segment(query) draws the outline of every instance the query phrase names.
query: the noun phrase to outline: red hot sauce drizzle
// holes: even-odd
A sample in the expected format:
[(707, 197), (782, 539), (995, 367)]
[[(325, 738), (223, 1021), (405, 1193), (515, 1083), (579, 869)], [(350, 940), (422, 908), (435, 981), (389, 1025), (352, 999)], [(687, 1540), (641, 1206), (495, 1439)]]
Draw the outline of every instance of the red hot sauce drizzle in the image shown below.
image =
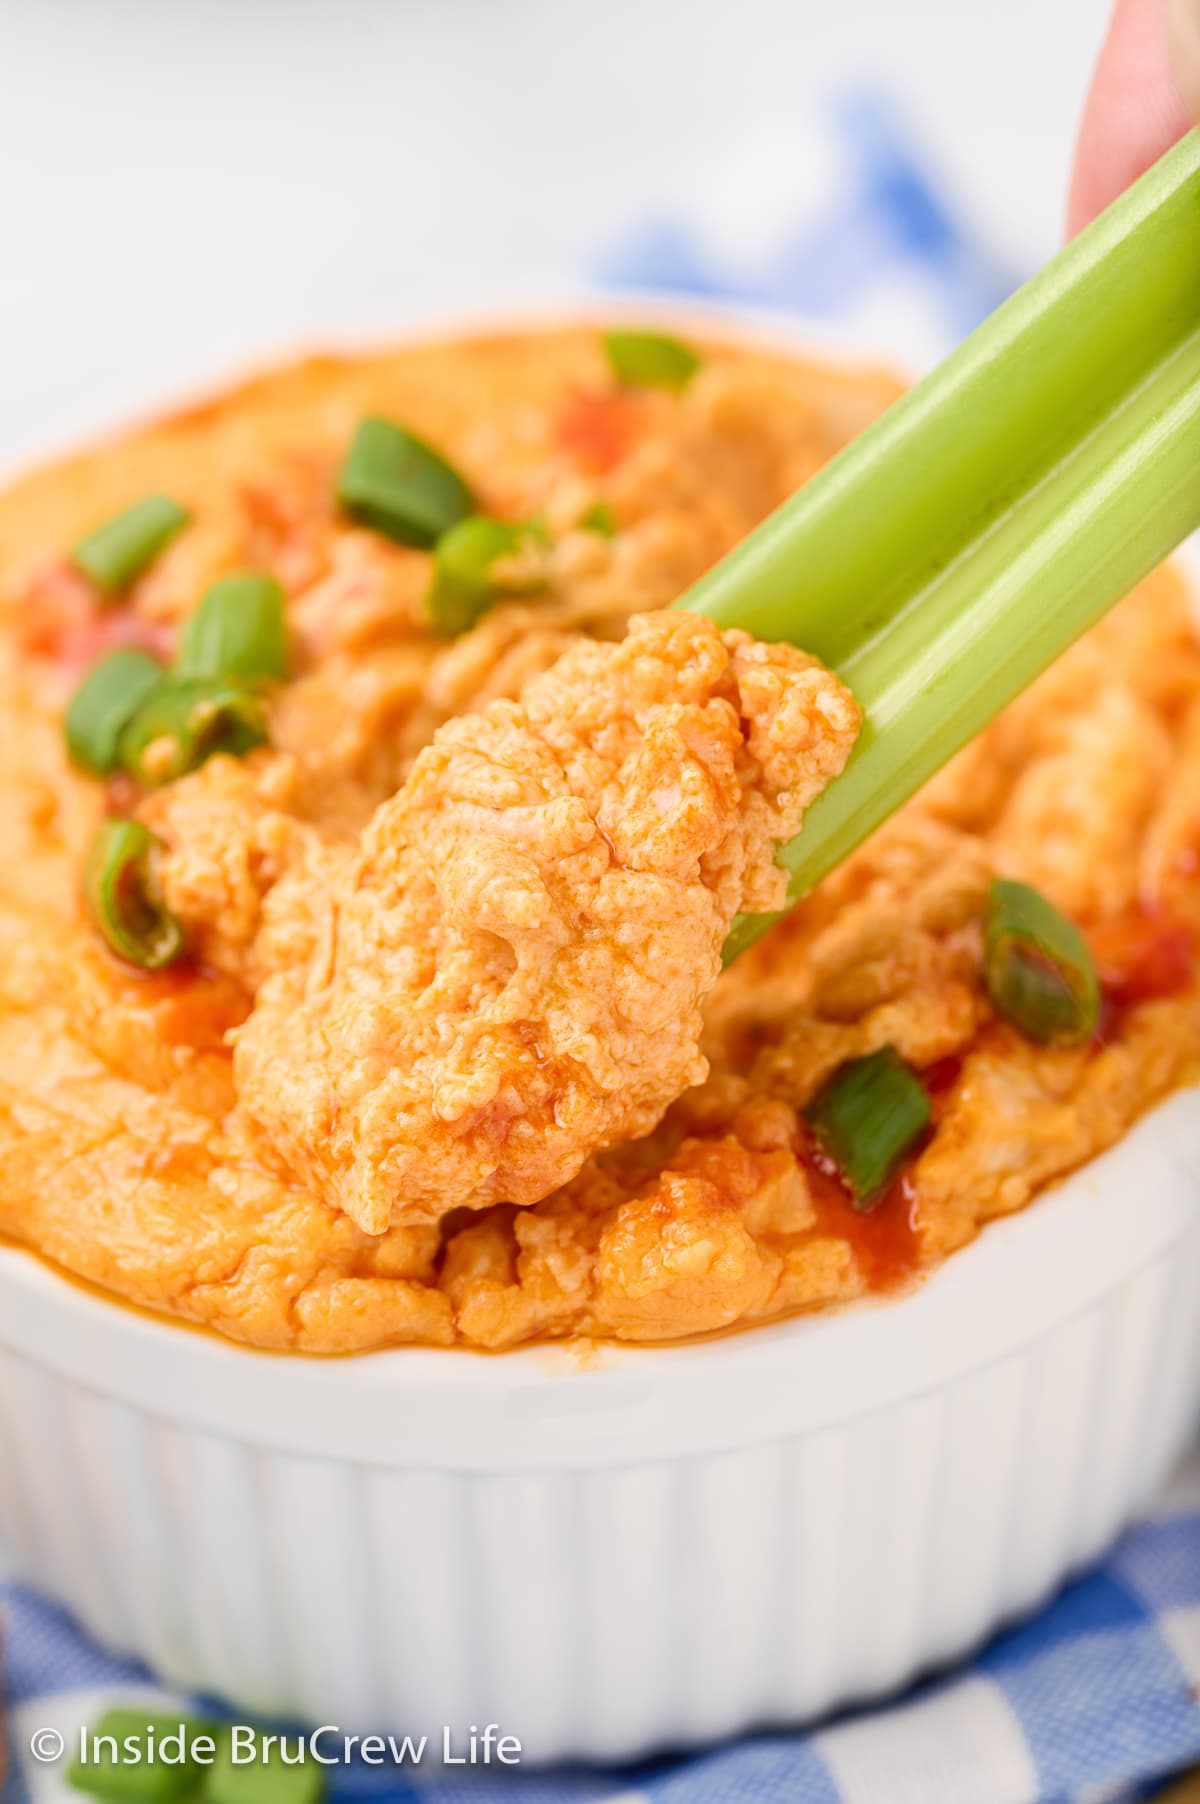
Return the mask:
[(1144, 908), (1131, 910), (1098, 924), (1088, 935), (1104, 996), (1115, 1009), (1121, 1010), (1179, 993), (1190, 985), (1193, 973), (1195, 949), (1193, 930), (1184, 922), (1162, 910)]
[(920, 1242), (915, 1218), (916, 1190), (911, 1173), (911, 1160), (903, 1164), (868, 1211), (857, 1207), (834, 1162), (823, 1152), (807, 1127), (803, 1123), (799, 1153), (808, 1181), (816, 1217), (815, 1232), (846, 1240), (870, 1291), (886, 1292), (900, 1287), (914, 1275), (920, 1264)]

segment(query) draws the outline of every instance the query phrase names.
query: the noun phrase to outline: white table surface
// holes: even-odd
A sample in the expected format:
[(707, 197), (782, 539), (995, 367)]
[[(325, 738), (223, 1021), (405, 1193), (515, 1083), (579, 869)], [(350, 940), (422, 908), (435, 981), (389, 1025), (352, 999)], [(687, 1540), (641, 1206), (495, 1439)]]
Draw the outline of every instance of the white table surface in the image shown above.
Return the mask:
[(269, 0), (0, 0), (0, 459), (9, 460), (289, 345), (455, 306), (547, 292), (575, 279), (612, 235), (662, 198), (700, 187), (759, 119), (791, 117), (847, 77), (885, 80), (896, 89), (965, 198), (1022, 267), (1050, 252), (1058, 233), (1072, 130), (1104, 19), (1100, 0), (752, 0)]

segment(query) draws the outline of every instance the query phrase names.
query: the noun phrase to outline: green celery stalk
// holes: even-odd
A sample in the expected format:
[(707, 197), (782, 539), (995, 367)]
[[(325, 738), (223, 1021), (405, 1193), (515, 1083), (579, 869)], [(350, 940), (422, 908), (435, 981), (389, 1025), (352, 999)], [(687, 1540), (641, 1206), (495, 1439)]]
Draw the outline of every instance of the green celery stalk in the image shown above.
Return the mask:
[[(779, 859), (790, 873), (789, 904), (798, 900), (1200, 523), (1200, 134), (1192, 132), (914, 388), (699, 582), (678, 604), (769, 640), (788, 640), (818, 655), (846, 681), (864, 710), (864, 731), (845, 773), (820, 797)], [(740, 917), (726, 949), (729, 957), (749, 945), (777, 916)]]

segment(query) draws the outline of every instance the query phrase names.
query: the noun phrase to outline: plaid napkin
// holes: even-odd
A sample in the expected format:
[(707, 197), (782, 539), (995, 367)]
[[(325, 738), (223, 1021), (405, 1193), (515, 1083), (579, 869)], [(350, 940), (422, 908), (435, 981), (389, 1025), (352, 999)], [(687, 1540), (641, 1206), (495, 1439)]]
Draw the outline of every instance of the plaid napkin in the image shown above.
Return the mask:
[[(998, 1638), (973, 1663), (888, 1707), (857, 1713), (811, 1732), (757, 1736), (709, 1753), (624, 1771), (453, 1777), (423, 1768), (400, 1784), (365, 1769), (332, 1770), (334, 1791), (395, 1804), (433, 1794), (445, 1804), (812, 1804), (1127, 1804), (1200, 1757), (1200, 1453), (1142, 1521), (1127, 1533), (1101, 1568), (1069, 1585), (1039, 1618)], [(737, 300), (851, 324), (864, 342), (906, 346), (915, 359), (933, 358), (990, 311), (1020, 279), (945, 199), (894, 108), (879, 95), (852, 93), (833, 100), (827, 113), (758, 127), (752, 140), (723, 147), (711, 175), (600, 255), (597, 273), (606, 284)], [(58, 1728), (68, 1743), (115, 1702), (169, 1710), (191, 1704), (156, 1691), (145, 1672), (97, 1651), (66, 1616), (5, 1577), (0, 1552), (0, 1613), (5, 1629), (11, 1772), (3, 1804), (77, 1804), (58, 1763), (39, 1765), (28, 1751), (36, 1730)]]
[[(445, 1804), (833, 1804), (1120, 1804), (1146, 1796), (1144, 1786), (1200, 1758), (1200, 1456), (1180, 1475), (1153, 1512), (1125, 1535), (1102, 1568), (1068, 1586), (1039, 1618), (998, 1638), (969, 1668), (921, 1687), (895, 1705), (846, 1717), (811, 1733), (758, 1736), (709, 1753), (608, 1775), (591, 1772), (454, 1778), (423, 1768), (400, 1783), (380, 1783), (377, 1771), (333, 1769), (333, 1786), (340, 1798), (368, 1794), (379, 1804), (426, 1798)], [(151, 1689), (142, 1670), (104, 1655), (87, 1642), (68, 1618), (15, 1584), (0, 1583), (0, 1606), (8, 1631), (9, 1736), (18, 1766), (3, 1804), (80, 1804), (57, 1764), (37, 1765), (27, 1751), (36, 1731), (58, 1728), (69, 1743), (118, 1701), (171, 1710), (182, 1701)]]

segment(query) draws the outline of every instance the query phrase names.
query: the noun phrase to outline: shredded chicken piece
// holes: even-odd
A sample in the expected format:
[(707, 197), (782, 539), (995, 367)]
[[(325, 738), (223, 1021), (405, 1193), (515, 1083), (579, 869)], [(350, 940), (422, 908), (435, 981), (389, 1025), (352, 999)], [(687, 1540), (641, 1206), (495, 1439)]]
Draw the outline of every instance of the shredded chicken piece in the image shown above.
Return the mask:
[(188, 925), (191, 949), (206, 967), (223, 972), (253, 990), (264, 971), (260, 942), (266, 934), (265, 903), (284, 873), (303, 857), (315, 855), (317, 835), (293, 813), (298, 801), (296, 768), (290, 757), (267, 756), (256, 761), (217, 756), (186, 777), (147, 796), (138, 812), (164, 845), (158, 874), (167, 908)]
[(580, 643), (512, 700), (447, 723), (340, 863), (304, 861), (277, 884), (267, 912), (277, 925), (294, 912), (317, 929), (310, 957), (283, 961), (263, 983), (235, 1048), (235, 1076), (241, 1104), (301, 1179), (368, 1233), (436, 1219), (455, 1207), (535, 1203), (575, 1175), (591, 1152), (652, 1129), (676, 1095), (704, 1078), (700, 1005), (721, 972), (721, 946), (737, 910), (779, 907), (786, 885), (773, 853), (797, 831), (805, 808), (845, 763), (858, 728), (858, 708), (844, 687), (809, 656), (680, 613), (635, 617), (622, 644)]
[[(364, 830), (444, 722), (516, 696), (578, 640), (619, 641), (631, 616), (667, 606), (899, 391), (877, 372), (826, 371), (715, 343), (681, 392), (614, 390), (598, 334), (593, 328), (433, 344), (274, 371), (239, 391), (31, 477), (0, 495), (0, 1234), (115, 1295), (258, 1347), (341, 1355), (409, 1344), (497, 1349), (566, 1336), (658, 1342), (891, 1294), (1113, 1142), (1171, 1090), (1200, 1077), (1200, 642), (1185, 585), (1167, 566), (1152, 574), (777, 927), (723, 973), (703, 1005), (709, 1077), (681, 1094), (649, 1135), (610, 1145), (536, 1205), (463, 1211), (368, 1236), (294, 1172), (238, 1101), (229, 1038), (272, 973), (297, 972), (303, 993)], [(61, 718), (82, 672), (108, 648), (137, 643), (170, 660), (179, 626), (212, 582), (235, 569), (272, 570), (287, 591), (293, 677), (267, 698), (271, 743), (142, 796), (135, 812), (164, 842), (161, 881), (195, 956), (161, 973), (134, 972), (109, 955), (82, 903), (80, 874), (103, 808), (124, 803), (67, 762)], [(488, 513), (546, 521), (552, 575), (544, 594), (498, 602), (461, 639), (442, 640), (423, 625), (429, 557), (351, 525), (331, 503), (351, 423), (367, 412), (406, 422), (465, 472)], [(981, 924), (996, 873), (1041, 885), (1092, 940), (1109, 998), (1102, 1037), (1083, 1048), (1040, 1047), (997, 1019), (983, 980)], [(933, 1131), (876, 1211), (857, 1212), (813, 1157), (802, 1114), (832, 1070), (890, 1043), (932, 1092)], [(194, 519), (115, 607), (101, 610), (62, 549), (151, 489), (185, 499)], [(613, 538), (582, 527), (597, 502), (613, 515)], [(289, 1083), (301, 1051), (279, 1033)], [(365, 1003), (386, 972), (360, 979)]]

